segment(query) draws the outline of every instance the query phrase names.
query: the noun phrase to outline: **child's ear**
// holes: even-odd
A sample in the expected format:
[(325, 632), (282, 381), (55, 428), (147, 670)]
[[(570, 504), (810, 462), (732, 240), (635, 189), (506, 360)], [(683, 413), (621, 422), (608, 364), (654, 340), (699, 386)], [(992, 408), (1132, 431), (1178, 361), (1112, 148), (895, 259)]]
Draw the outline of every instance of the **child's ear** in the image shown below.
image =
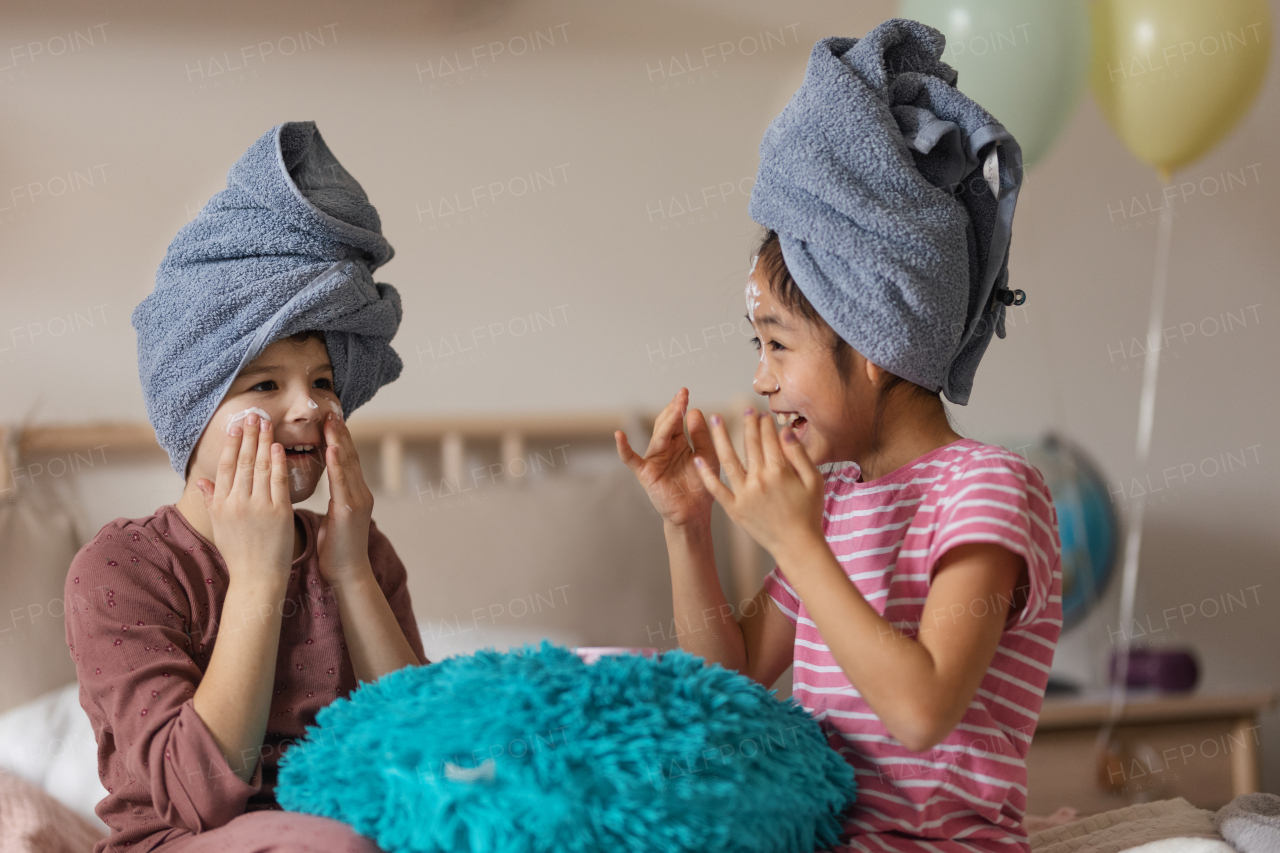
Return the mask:
[(887, 373), (884, 369), (874, 363), (869, 359), (863, 358), (866, 377), (873, 386), (878, 387)]

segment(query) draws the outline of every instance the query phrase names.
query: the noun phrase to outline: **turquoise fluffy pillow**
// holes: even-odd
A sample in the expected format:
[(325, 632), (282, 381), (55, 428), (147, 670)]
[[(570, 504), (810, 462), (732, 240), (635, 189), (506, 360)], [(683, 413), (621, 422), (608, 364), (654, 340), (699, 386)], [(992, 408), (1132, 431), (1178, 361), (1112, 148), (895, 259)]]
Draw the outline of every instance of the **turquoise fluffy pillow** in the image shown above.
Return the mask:
[(608, 656), (589, 666), (570, 650), (547, 644), (508, 654), (487, 651), (393, 672), (322, 709), (307, 737), (288, 750), (281, 761), (276, 796), (283, 808), (342, 820), (390, 853), (536, 853), (653, 852), (805, 853), (838, 841), (841, 813), (856, 791), (852, 768), (828, 745), (817, 723), (793, 699), (781, 702), (753, 680), (679, 650), (656, 657)]

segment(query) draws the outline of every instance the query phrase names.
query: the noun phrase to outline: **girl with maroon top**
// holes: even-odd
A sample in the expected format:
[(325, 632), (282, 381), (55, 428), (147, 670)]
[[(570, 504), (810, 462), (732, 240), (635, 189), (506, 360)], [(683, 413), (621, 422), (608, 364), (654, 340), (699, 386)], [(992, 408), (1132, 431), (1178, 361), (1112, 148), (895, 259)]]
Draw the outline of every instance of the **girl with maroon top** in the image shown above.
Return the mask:
[[(185, 486), (179, 499), (146, 518), (114, 520), (77, 554), (68, 572), (66, 631), (80, 686), (80, 699), (96, 731), (100, 777), (108, 793), (95, 810), (112, 831), (94, 853), (348, 850), (377, 853), (376, 845), (333, 820), (281, 811), (273, 795), (280, 758), (329, 702), (396, 669), (427, 663), (413, 614), (404, 565), (372, 520), (373, 499), (344, 419), (400, 373), (403, 364), (391, 345), (402, 315), (398, 292), (372, 275), (395, 254), (363, 189), (335, 158), (312, 122), (286, 122), (262, 135), (229, 171), (227, 183), (176, 236), (158, 270), (155, 289), (134, 311), (142, 392), (156, 437)], [(324, 516), (292, 506), (312, 495), (326, 473), (330, 499)]]
[[(375, 845), (334, 820), (278, 811), (273, 794), (278, 759), (327, 703), (394, 669), (427, 662), (411, 609), (405, 567), (371, 518), (373, 500), (345, 422), (328, 404), (336, 398), (323, 340), (304, 332), (272, 344), (238, 376), (193, 452), (187, 485), (179, 501), (144, 519), (118, 519), (104, 527), (72, 562), (67, 581), (67, 637), (78, 671), (82, 699), (98, 738), (100, 774), (109, 793), (96, 810), (113, 831), (94, 851), (197, 853), (207, 850), (378, 850)], [(291, 506), (313, 494), (322, 472), (327, 472), (331, 500), (325, 517)], [(270, 420), (254, 413), (227, 427), (233, 415), (251, 407), (267, 412)], [(300, 454), (286, 449), (301, 446), (317, 448)]]

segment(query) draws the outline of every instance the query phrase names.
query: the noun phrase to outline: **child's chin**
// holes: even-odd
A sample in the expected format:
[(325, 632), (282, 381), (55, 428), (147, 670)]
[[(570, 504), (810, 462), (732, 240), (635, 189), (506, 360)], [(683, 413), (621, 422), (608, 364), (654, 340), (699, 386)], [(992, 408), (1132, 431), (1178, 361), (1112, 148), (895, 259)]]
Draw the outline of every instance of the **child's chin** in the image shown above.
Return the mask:
[(808, 455), (812, 458), (813, 454), (820, 449), (821, 442), (815, 441), (816, 437), (813, 430), (812, 425), (806, 422), (802, 429), (796, 430), (788, 427)]
[(315, 492), (324, 473), (325, 469), (323, 465), (317, 465), (313, 459), (304, 458), (299, 463), (288, 464), (287, 477), (291, 502), (296, 503), (308, 500)]
[(833, 460), (829, 459), (825, 454), (815, 453), (809, 453), (810, 461), (815, 467), (827, 464)]
[(307, 500), (313, 496), (318, 486), (318, 480), (312, 481), (305, 478), (302, 479), (302, 488), (295, 488), (294, 483), (294, 478), (291, 477), (289, 488), (291, 503), (299, 503)]
[(800, 442), (811, 462), (814, 466), (825, 464), (833, 460), (828, 458), (830, 454), (828, 449), (824, 442), (817, 440), (811, 431), (807, 430), (805, 435), (801, 437)]

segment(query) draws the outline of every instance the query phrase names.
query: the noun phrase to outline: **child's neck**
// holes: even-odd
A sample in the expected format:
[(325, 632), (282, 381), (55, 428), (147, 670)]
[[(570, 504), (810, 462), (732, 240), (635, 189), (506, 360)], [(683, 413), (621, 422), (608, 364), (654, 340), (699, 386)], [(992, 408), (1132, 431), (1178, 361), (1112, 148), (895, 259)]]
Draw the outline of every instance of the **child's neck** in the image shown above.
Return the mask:
[(932, 451), (964, 438), (951, 428), (939, 403), (936, 408), (907, 405), (895, 407), (886, 412), (879, 431), (879, 441), (853, 461), (859, 465), (861, 481), (868, 482), (893, 472)]
[[(179, 500), (175, 503), (175, 507), (187, 522), (205, 538), (216, 545), (218, 544), (214, 536), (212, 524), (204, 504), (203, 496), (192, 480), (187, 486)], [(304, 545), (304, 536), (295, 512), (293, 559), (297, 559), (301, 555)]]

